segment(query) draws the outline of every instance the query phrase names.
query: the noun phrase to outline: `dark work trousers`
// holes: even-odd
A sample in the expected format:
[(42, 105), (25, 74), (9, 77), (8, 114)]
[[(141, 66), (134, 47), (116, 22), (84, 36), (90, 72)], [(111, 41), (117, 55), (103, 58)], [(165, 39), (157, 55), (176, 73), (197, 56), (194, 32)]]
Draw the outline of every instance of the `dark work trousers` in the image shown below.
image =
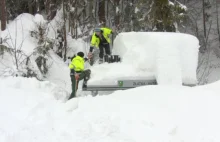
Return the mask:
[(101, 43), (99, 47), (100, 53), (99, 54), (99, 58), (103, 59), (104, 55), (104, 51), (105, 49), (105, 54), (110, 55), (111, 54), (110, 51), (110, 47), (109, 43), (103, 44)]
[(76, 97), (76, 92), (78, 89), (78, 85), (80, 80), (84, 79), (85, 77), (90, 76), (91, 71), (89, 69), (87, 70), (80, 72), (82, 73), (77, 73), (79, 74), (79, 78), (78, 82), (75, 78), (75, 75), (71, 75), (70, 78), (71, 76), (72, 88), (72, 92), (69, 98), (69, 100), (75, 97)]

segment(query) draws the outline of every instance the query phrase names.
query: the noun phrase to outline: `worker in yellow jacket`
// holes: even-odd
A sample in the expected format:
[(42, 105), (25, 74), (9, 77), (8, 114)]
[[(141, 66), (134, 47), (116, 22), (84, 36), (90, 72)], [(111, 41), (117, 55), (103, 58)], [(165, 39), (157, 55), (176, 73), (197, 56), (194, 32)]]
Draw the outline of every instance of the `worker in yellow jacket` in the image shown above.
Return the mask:
[(84, 82), (88, 81), (90, 77), (91, 71), (92, 70), (86, 69), (88, 70), (84, 70), (84, 65), (85, 61), (83, 60), (86, 60), (82, 57), (84, 57), (84, 53), (83, 52), (79, 52), (78, 51), (77, 56), (74, 57), (71, 62), (69, 66), (70, 70), (70, 74), (72, 85), (72, 92), (69, 98), (70, 99), (74, 98), (75, 96), (76, 98), (76, 92), (78, 88), (78, 84), (80, 80), (84, 79), (85, 80)]
[(113, 34), (113, 30), (108, 28), (96, 28), (95, 27), (94, 32), (91, 39), (90, 47), (90, 51), (88, 55), (89, 60), (91, 57), (92, 59), (93, 54), (93, 50), (94, 48), (98, 48), (100, 52), (99, 53), (99, 63), (102, 63), (103, 61), (104, 51), (105, 49), (105, 54), (110, 55), (111, 55), (110, 48), (110, 34)]

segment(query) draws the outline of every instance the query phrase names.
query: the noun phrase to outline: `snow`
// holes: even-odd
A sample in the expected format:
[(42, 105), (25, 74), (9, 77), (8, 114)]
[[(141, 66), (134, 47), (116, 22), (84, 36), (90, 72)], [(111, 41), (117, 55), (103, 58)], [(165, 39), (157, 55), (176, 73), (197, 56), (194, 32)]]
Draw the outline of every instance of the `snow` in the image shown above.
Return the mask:
[(169, 5), (175, 6), (174, 5), (174, 3), (170, 1), (168, 1)]
[[(177, 1), (174, 2), (179, 4), (177, 5), (181, 6), (179, 7), (185, 10), (186, 11), (187, 11), (187, 7), (179, 2)], [(174, 6), (174, 3), (170, 1), (167, 1), (170, 3), (168, 4)]]
[(43, 25), (46, 24), (47, 21), (43, 19), (45, 18), (41, 15), (40, 14), (36, 14), (34, 18), (34, 22), (39, 25)]
[(96, 65), (91, 68), (92, 73), (91, 78), (88, 82), (89, 85), (97, 85), (114, 83), (114, 86), (117, 82), (117, 80), (121, 78), (132, 79), (140, 78), (145, 79), (157, 79), (159, 84), (188, 84), (192, 85), (197, 83), (196, 70), (197, 69), (199, 42), (197, 38), (191, 35), (181, 33), (177, 33), (145, 32), (129, 32), (125, 33), (120, 33), (114, 41), (114, 44), (112, 52), (113, 55), (120, 55), (122, 58), (122, 62), (109, 64), (105, 63), (101, 65)]
[(58, 10), (55, 17), (49, 22), (47, 32), (47, 37), (52, 39), (56, 39), (57, 37), (57, 30), (55, 29), (60, 29), (58, 30), (62, 29), (63, 23), (63, 14), (62, 9), (60, 10)]
[[(8, 25), (6, 30), (4, 31), (2, 31), (1, 36), (3, 39), (7, 39), (8, 37), (7, 44), (3, 44), (11, 48), (21, 49), (23, 50), (25, 54), (30, 55), (33, 51), (35, 47), (31, 46), (35, 41), (30, 37), (30, 31), (34, 29), (35, 27), (34, 18), (35, 17), (30, 14), (25, 13), (20, 15), (15, 19), (15, 20)], [(29, 47), (27, 48), (21, 48), (23, 47)]]
[(87, 46), (84, 40), (80, 38), (78, 39), (74, 39), (70, 37), (72, 36), (68, 36), (67, 39), (67, 45), (68, 47), (67, 52), (67, 56), (72, 57), (73, 57), (73, 55), (79, 52), (84, 52), (85, 54), (88, 53), (87, 50)]
[(75, 7), (71, 7), (70, 12), (74, 12), (75, 11)]
[(164, 44), (162, 48), (162, 46), (157, 49), (156, 60), (156, 79), (158, 84), (162, 84), (166, 85), (171, 84), (178, 85), (182, 85), (182, 81), (181, 66), (180, 58), (177, 58), (179, 55), (177, 48), (175, 46), (171, 46)]
[(116, 13), (119, 13), (119, 8), (120, 7), (116, 6)]
[(160, 85), (140, 87), (124, 91), (118, 91), (110, 95), (91, 97), (85, 97), (75, 98), (65, 103), (65, 92), (61, 92), (57, 91), (57, 86), (49, 82), (40, 82), (34, 79), (8, 77), (0, 80), (0, 142), (12, 142), (10, 141), (23, 142), (37, 141), (46, 142), (50, 141), (57, 142), (61, 141), (70, 142), (74, 141), (87, 142), (104, 142), (102, 141), (114, 142), (118, 141), (123, 142), (149, 141), (154, 142), (162, 141), (165, 142), (219, 142), (220, 138), (219, 132), (220, 124), (219, 122), (220, 116), (218, 112), (220, 97), (219, 95), (220, 91), (219, 89), (220, 81), (206, 86), (192, 87)]
[[(6, 76), (18, 74), (26, 69), (25, 62), (22, 62), (30, 55), (30, 63), (29, 67), (37, 73), (39, 79), (43, 80), (47, 80), (58, 85), (60, 90), (61, 91), (65, 91), (69, 93), (71, 92), (71, 81), (69, 76), (70, 72), (68, 67), (61, 58), (56, 55), (53, 50), (49, 50), (49, 53), (47, 57), (47, 64), (49, 68), (47, 75), (43, 76), (37, 66), (36, 61), (35, 63), (36, 58), (33, 54), (34, 50), (38, 46), (37, 42), (38, 42), (36, 38), (30, 36), (30, 32), (37, 29), (37, 25), (41, 24), (45, 24), (46, 22), (41, 15), (37, 14), (35, 16), (25, 13), (20, 15), (12, 22), (8, 26), (6, 30), (2, 32), (1, 36), (3, 39), (8, 38), (7, 43), (3, 44), (10, 48), (15, 48), (16, 44), (16, 48), (21, 50), (23, 54), (22, 55), (18, 54), (20, 59), (19, 62), (19, 70), (16, 69), (14, 56), (6, 52), (2, 57), (0, 65), (0, 74)], [(59, 11), (54, 20), (52, 20), (49, 24), (47, 37), (52, 39), (56, 39), (56, 30), (52, 28), (59, 28), (58, 26), (60, 22), (61, 14)], [(79, 46), (83, 48), (82, 44), (83, 44), (81, 40), (74, 40), (73, 39), (71, 43), (68, 35), (68, 42), (70, 42), (69, 47), (81, 49), (77, 47)], [(72, 55), (74, 53), (70, 52), (68, 53)], [(78, 41), (80, 44), (76, 45)]]
[(140, 10), (139, 11), (138, 7), (135, 7), (135, 13), (138, 13)]

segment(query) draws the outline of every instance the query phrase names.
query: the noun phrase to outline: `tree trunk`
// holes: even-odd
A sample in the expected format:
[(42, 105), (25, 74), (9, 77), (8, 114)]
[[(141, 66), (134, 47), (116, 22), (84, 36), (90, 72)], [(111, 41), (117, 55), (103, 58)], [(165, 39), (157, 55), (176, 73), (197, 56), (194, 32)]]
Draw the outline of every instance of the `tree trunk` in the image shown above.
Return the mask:
[[(45, 3), (45, 11), (48, 16), (49, 13), (50, 1), (51, 0), (46, 0)], [(48, 19), (47, 18), (47, 20), (48, 20)]]
[(78, 17), (77, 12), (78, 14), (78, 0), (75, 0), (75, 6), (74, 19), (75, 19), (73, 25), (74, 23), (74, 36), (77, 40), (78, 36), (78, 31), (77, 30), (78, 26), (77, 28)]
[(67, 45), (67, 41), (66, 32), (66, 19), (65, 6), (65, 2), (64, 1), (66, 0), (63, 0), (63, 15), (64, 21), (63, 30), (64, 34), (63, 32), (64, 36), (64, 61), (66, 61)]
[(29, 13), (33, 15), (34, 14), (33, 7), (33, 2), (32, 1), (28, 1), (28, 5)]
[(206, 42), (207, 37), (206, 30), (206, 20), (205, 7), (205, 0), (202, 1), (203, 10), (202, 8), (203, 12), (203, 23), (204, 37), (204, 45), (203, 50), (206, 50), (207, 43)]
[(105, 0), (99, 0), (99, 10), (98, 11), (99, 21), (102, 26), (106, 26), (106, 22), (105, 13)]
[(206, 39), (206, 22), (205, 9), (205, 0), (203, 0), (203, 20), (204, 32), (204, 36)]
[[(216, 16), (217, 26), (218, 40), (220, 45), (220, 33), (219, 24), (219, 20), (218, 15), (219, 17), (218, 8), (218, 1), (216, 0)], [(220, 46), (219, 45), (219, 47), (220, 47)]]
[(7, 23), (6, 14), (6, 9), (5, 0), (0, 0), (0, 7), (1, 13), (0, 11), (1, 15), (1, 29), (3, 32), (6, 28), (6, 21)]
[(48, 1), (49, 5), (48, 3), (49, 7), (49, 8), (48, 12), (49, 10), (48, 15), (47, 17), (49, 17), (46, 19), (51, 20), (56, 16), (56, 9), (57, 11), (56, 6), (56, 0), (48, 0), (49, 2)]
[(120, 19), (119, 10), (119, 4), (120, 0), (114, 0), (115, 6), (115, 13), (116, 11), (115, 18), (115, 26), (118, 27), (120, 23)]

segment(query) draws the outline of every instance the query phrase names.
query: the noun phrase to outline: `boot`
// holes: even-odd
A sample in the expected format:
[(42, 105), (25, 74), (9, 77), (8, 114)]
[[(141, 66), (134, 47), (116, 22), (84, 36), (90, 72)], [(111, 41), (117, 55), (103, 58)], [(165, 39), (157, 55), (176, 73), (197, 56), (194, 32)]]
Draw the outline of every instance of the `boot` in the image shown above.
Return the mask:
[(102, 64), (103, 63), (103, 59), (101, 58), (99, 58), (99, 64)]
[(85, 76), (84, 80), (87, 81), (90, 79), (91, 71), (90, 69), (89, 69), (85, 71)]
[(91, 72), (91, 70), (89, 69), (85, 71), (85, 75), (83, 83), (83, 88), (86, 88), (87, 86), (87, 82), (90, 78)]

